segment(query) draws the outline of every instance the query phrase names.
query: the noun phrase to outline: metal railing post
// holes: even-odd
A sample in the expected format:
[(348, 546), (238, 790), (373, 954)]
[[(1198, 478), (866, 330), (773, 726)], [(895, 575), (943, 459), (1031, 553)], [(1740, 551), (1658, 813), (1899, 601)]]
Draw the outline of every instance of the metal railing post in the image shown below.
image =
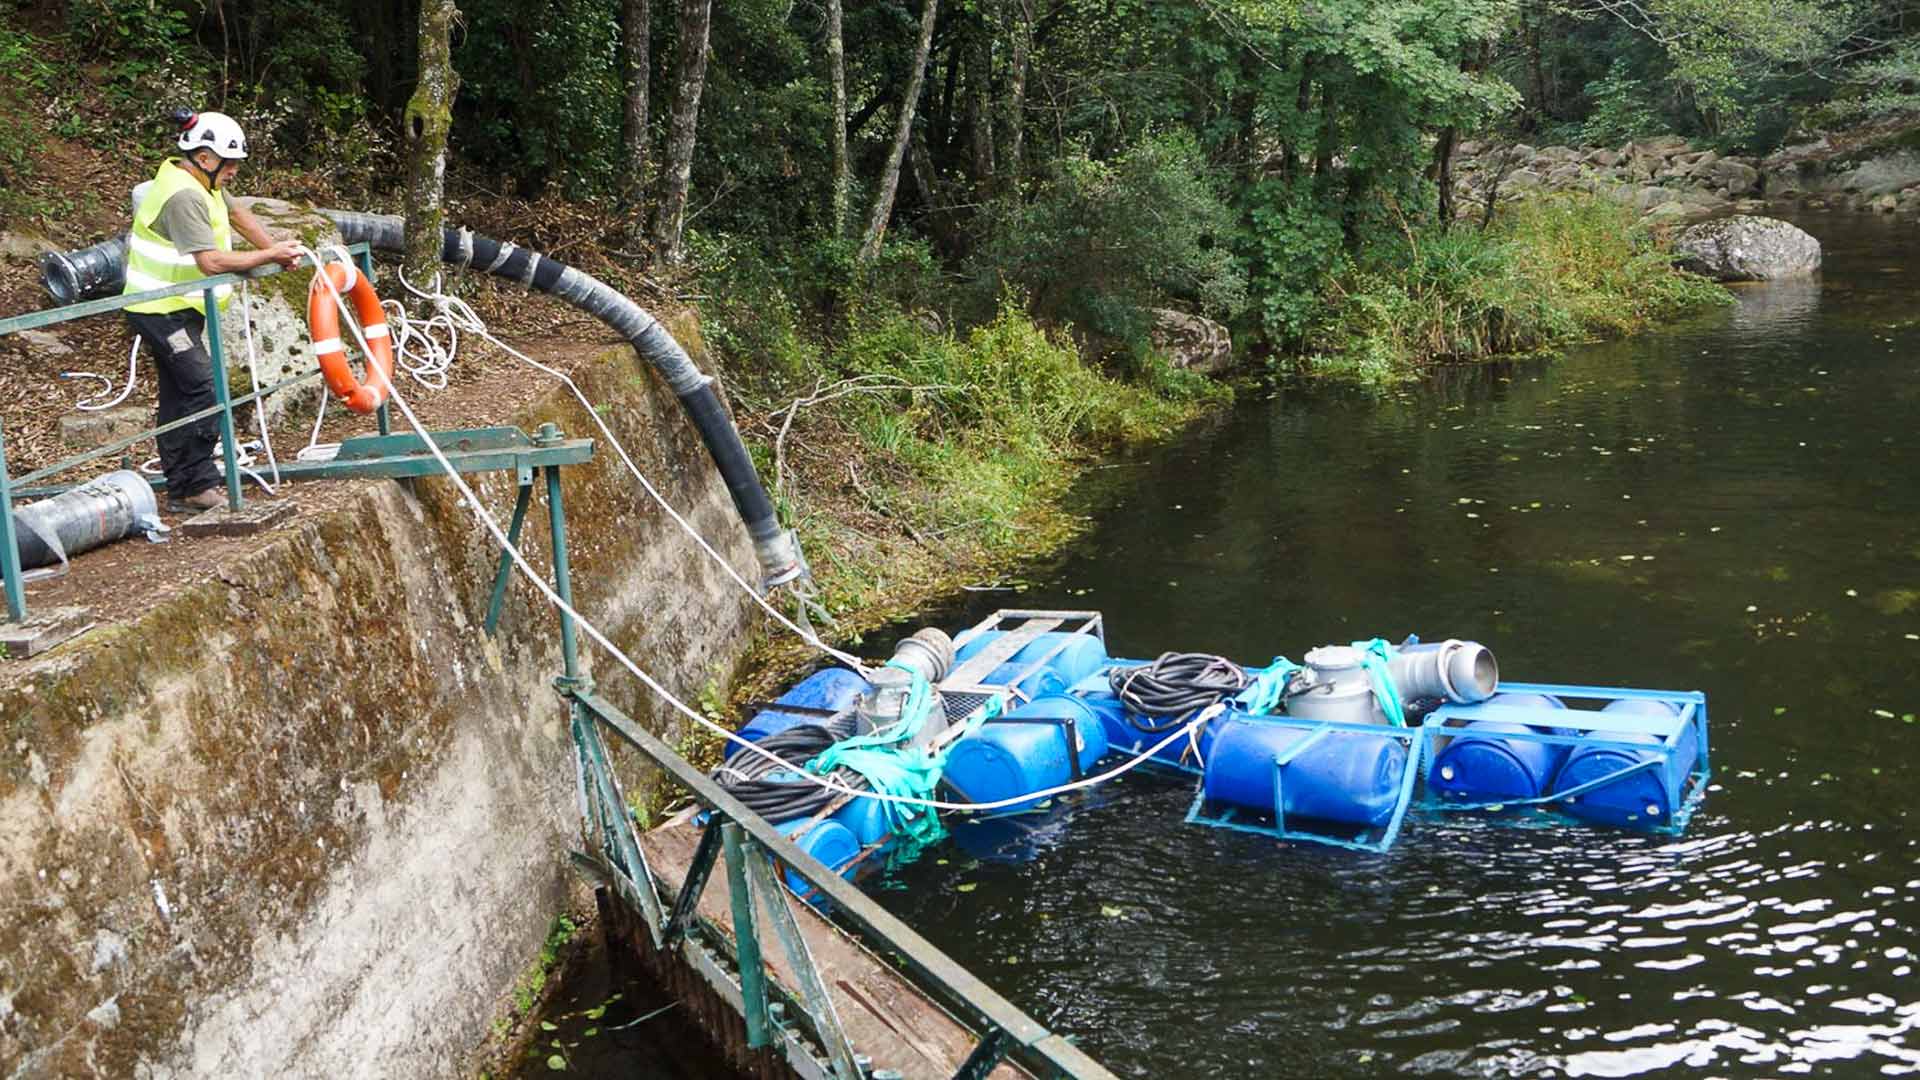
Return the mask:
[[(557, 466), (545, 466), (546, 476), (555, 592), (567, 609), (573, 608), (566, 540), (566, 531), (560, 470)], [(568, 610), (562, 610), (561, 615), (562, 645), (565, 676), (569, 689), (578, 686), (579, 672), (577, 636), (574, 621)], [(555, 424), (542, 424), (534, 439), (535, 445), (550, 445), (561, 440), (561, 434)]]
[[(483, 629), (488, 637), (495, 636), (504, 603), (512, 565), (511, 554), (503, 548), (497, 567)], [(508, 533), (508, 545), (517, 549), (533, 490), (530, 482), (519, 487)]]
[(10, 621), (24, 623), (26, 616), (24, 586), (12, 510), (12, 488), (5, 448), (4, 430), (0, 430), (0, 578), (4, 579), (5, 600)]
[(771, 1040), (766, 973), (762, 959), (753, 899), (749, 883), (742, 830), (736, 822), (728, 821), (721, 827), (733, 921), (736, 960), (739, 974), (749, 1048), (758, 1049), (767, 1046)]
[(215, 288), (208, 288), (203, 293), (206, 310), (206, 328), (216, 401), (221, 408), (219, 424), (229, 510), (236, 512), (242, 508), (241, 479), (237, 457), (236, 434), (222, 343), (220, 311), (217, 302)]

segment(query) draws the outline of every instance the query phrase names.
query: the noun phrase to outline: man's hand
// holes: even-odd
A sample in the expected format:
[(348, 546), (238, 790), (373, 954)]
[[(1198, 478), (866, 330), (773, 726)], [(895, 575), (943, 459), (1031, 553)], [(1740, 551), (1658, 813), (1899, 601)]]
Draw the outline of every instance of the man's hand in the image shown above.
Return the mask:
[(299, 243), (292, 240), (277, 241), (264, 250), (264, 254), (272, 261), (279, 262), (283, 267), (290, 269), (294, 268), (302, 256)]

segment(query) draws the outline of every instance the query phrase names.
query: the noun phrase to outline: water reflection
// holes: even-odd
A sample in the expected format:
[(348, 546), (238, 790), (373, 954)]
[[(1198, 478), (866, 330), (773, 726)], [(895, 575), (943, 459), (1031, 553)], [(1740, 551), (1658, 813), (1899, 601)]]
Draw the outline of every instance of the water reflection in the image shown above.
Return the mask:
[(1135, 776), (1014, 845), (947, 846), (900, 870), (882, 900), (1041, 1019), (1071, 1033), (1121, 1075), (1163, 1077), (1382, 1076), (1915, 1075), (1920, 864), (1909, 822), (1920, 677), (1920, 466), (1912, 457), (1911, 297), (1889, 265), (1915, 268), (1898, 233), (1865, 218), (1806, 222), (1829, 248), (1823, 280), (1743, 291), (1739, 305), (1633, 343), (1592, 347), (1558, 363), (1482, 367), (1383, 401), (1295, 393), (1245, 408), (1173, 446), (1100, 476), (1099, 529), (1021, 604), (1105, 609), (1116, 654), (1199, 648), (1250, 661), (1371, 634), (1474, 637), (1493, 645), (1509, 678), (1706, 690), (1712, 702), (1715, 788), (1684, 839), (1595, 829), (1512, 829), (1482, 819), (1416, 820), (1395, 851), (1373, 857), (1181, 825), (1192, 788), (1171, 777)]

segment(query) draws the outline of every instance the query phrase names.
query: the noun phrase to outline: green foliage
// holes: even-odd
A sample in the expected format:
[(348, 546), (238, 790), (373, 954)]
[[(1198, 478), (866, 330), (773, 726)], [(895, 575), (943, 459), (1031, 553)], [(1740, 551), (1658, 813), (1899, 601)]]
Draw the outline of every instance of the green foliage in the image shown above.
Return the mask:
[(519, 1014), (528, 1014), (537, 1002), (549, 979), (557, 967), (564, 950), (580, 929), (580, 925), (567, 913), (561, 913), (553, 918), (537, 959), (516, 985), (513, 992), (514, 1005)]
[(992, 320), (960, 336), (933, 332), (902, 312), (877, 318), (855, 330), (837, 354), (838, 363), (846, 372), (916, 389), (863, 399), (852, 410), (852, 425), (872, 451), (902, 462), (944, 495), (927, 524), (936, 528), (969, 525), (1002, 535), (1066, 480), (1060, 462), (1095, 448), (1159, 435), (1188, 411), (1144, 388), (1105, 378), (1084, 365), (1072, 344), (1043, 330), (1008, 296)]
[(1150, 323), (1149, 307), (1179, 300), (1218, 317), (1235, 317), (1246, 303), (1246, 280), (1229, 247), (1236, 227), (1233, 214), (1205, 174), (1206, 162), (1190, 134), (1146, 136), (1110, 163), (1077, 153), (1066, 158), (1029, 203), (1002, 202), (971, 272), (975, 293), (990, 296), (1011, 285), (1031, 295), (1034, 312), (1053, 323), (1071, 325), (1096, 340), (1130, 346), (1143, 342)]
[(191, 29), (184, 9), (154, 0), (71, 0), (67, 7), (68, 34), (71, 40), (88, 55), (123, 60), (137, 58), (152, 59), (163, 58), (181, 48), (190, 37)]
[(1631, 140), (1663, 133), (1667, 126), (1658, 111), (1651, 102), (1652, 90), (1645, 82), (1632, 74), (1627, 59), (1620, 57), (1615, 59), (1605, 76), (1587, 85), (1584, 91), (1592, 106), (1579, 130), (1579, 140), (1588, 145), (1613, 146)]
[(531, 4), (505, 0), (472, 0), (462, 6), (468, 29), (455, 51), (454, 66), (462, 75), (455, 137), (462, 151), (480, 163), (512, 175), (527, 192), (538, 192), (552, 181), (574, 196), (611, 192), (622, 157), (623, 100), (619, 61), (620, 33), (612, 0), (540, 0)]
[(1444, 233), (1427, 230), (1408, 233), (1401, 244), (1380, 248), (1329, 283), (1326, 303), (1307, 331), (1310, 364), (1315, 372), (1379, 385), (1414, 377), (1435, 360), (1470, 360), (1553, 347), (1584, 337), (1627, 334), (1651, 321), (1729, 300), (1727, 292), (1705, 280), (1676, 272), (1666, 256), (1623, 207), (1589, 196), (1563, 196), (1523, 204), (1504, 215), (1489, 233), (1460, 228)]
[(45, 193), (33, 179), (34, 165), (47, 133), (34, 104), (46, 98), (57, 76), (53, 66), (45, 61), (43, 42), (0, 19), (0, 112), (18, 119), (0, 125), (0, 219), (31, 217), (43, 210)]

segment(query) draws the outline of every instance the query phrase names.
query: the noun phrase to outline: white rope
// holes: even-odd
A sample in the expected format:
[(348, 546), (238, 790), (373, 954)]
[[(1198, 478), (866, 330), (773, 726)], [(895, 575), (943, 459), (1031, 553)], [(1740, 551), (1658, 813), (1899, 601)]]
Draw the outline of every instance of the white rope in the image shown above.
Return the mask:
[(136, 333), (131, 341), (128, 359), (128, 370), (126, 383), (117, 396), (103, 403), (99, 399), (113, 392), (113, 380), (108, 376), (78, 370), (61, 372), (60, 377), (64, 379), (87, 379), (98, 380), (106, 385), (97, 393), (76, 403), (75, 408), (87, 412), (103, 411), (118, 406), (130, 396), (136, 383), (137, 359), (141, 341)]
[[(247, 310), (250, 300), (250, 292), (247, 281), (243, 279), (240, 284), (239, 293), (242, 319), (247, 350), (247, 360), (250, 382), (253, 392), (258, 393), (261, 387), (258, 370), (255, 340), (251, 319)], [(254, 403), (257, 426), (261, 436), (259, 442), (266, 455), (274, 482), (270, 486), (256, 474), (248, 473), (271, 494), (277, 494), (275, 487), (281, 480), (266, 419), (265, 398), (257, 398)]]
[[(595, 625), (557, 593), (532, 566), (461, 475), (446, 457), (395, 385), (390, 397), (470, 508), (522, 575), (590, 638), (673, 709), (700, 726), (741, 748), (788, 769), (804, 781), (840, 794), (936, 810), (959, 811), (986, 811), (1029, 803), (1088, 788), (1134, 770), (1160, 751), (1213, 719), (1225, 708), (1217, 702), (1170, 732), (1161, 741), (1110, 770), (1069, 783), (1005, 799), (982, 803), (954, 802), (888, 794), (850, 787), (829, 777), (805, 771), (804, 764), (788, 761), (710, 720), (657, 682)], [(328, 279), (320, 275), (330, 293), (345, 315), (344, 301)], [(358, 326), (350, 321), (346, 322), (365, 349)]]

